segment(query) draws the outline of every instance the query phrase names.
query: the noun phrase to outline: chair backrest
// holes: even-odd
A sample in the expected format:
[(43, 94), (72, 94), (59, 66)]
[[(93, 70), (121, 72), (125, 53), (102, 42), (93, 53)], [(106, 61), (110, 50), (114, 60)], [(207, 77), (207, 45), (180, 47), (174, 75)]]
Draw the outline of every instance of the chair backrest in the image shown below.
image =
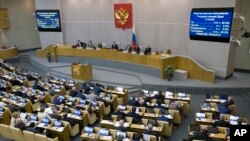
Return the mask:
[(159, 121), (157, 122), (163, 124), (163, 135), (167, 136), (171, 136), (172, 135), (172, 131), (173, 127), (172, 128), (172, 123), (167, 122), (163, 121)]
[(23, 131), (24, 139), (28, 141), (28, 140), (35, 141), (35, 134), (33, 132), (27, 131)]
[(153, 135), (150, 136), (150, 141), (157, 141), (157, 137)]
[(44, 135), (39, 134), (35, 134), (35, 137), (36, 141), (48, 141), (48, 138)]
[(12, 127), (10, 127), (10, 131), (13, 136), (14, 139), (23, 140), (24, 138), (22, 131), (18, 128)]
[(6, 138), (10, 138), (11, 134), (10, 130), (8, 125), (2, 124), (0, 124), (0, 127), (1, 131), (0, 129), (1, 136), (5, 137)]

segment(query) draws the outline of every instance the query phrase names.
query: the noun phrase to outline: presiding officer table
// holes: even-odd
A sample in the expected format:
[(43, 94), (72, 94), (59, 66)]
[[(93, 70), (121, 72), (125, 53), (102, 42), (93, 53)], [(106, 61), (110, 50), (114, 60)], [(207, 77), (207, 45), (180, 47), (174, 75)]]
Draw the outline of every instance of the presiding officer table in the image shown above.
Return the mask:
[(49, 52), (55, 54), (55, 57), (83, 57), (99, 59), (106, 60), (117, 61), (132, 64), (153, 68), (159, 70), (160, 74), (159, 76), (164, 80), (167, 76), (165, 70), (165, 69), (168, 65), (172, 65), (175, 69), (179, 69), (186, 70), (188, 73), (188, 78), (200, 80), (209, 82), (214, 83), (215, 77), (215, 72), (212, 70), (207, 69), (199, 64), (198, 62), (191, 58), (186, 56), (173, 55), (169, 56), (163, 55), (162, 54), (158, 55), (154, 54), (148, 55), (139, 54), (125, 53), (120, 51), (109, 49), (95, 49), (97, 50), (92, 49), (72, 48), (72, 46), (71, 45), (67, 45), (59, 46), (51, 45), (46, 48), (37, 51), (37, 56), (41, 58), (45, 58), (47, 53)]

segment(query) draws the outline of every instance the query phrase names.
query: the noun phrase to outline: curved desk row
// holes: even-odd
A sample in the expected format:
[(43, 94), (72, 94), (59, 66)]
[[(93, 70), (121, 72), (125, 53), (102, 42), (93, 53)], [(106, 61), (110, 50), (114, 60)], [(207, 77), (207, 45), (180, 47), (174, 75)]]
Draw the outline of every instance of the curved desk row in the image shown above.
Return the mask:
[(195, 79), (209, 82), (214, 83), (215, 76), (215, 72), (212, 70), (206, 69), (193, 59), (189, 57), (185, 56), (166, 56), (168, 57), (161, 55), (141, 55), (137, 54), (125, 53), (115, 50), (107, 49), (91, 50), (93, 49), (79, 49), (71, 48), (71, 46), (70, 45), (66, 45), (58, 47), (51, 45), (44, 49), (38, 50), (37, 52), (37, 56), (43, 58), (47, 57), (46, 56), (47, 52), (49, 52), (53, 54), (58, 58), (63, 57), (81, 57), (90, 59), (94, 59), (111, 61), (118, 63), (120, 62), (143, 66), (148, 68), (155, 69), (159, 70), (160, 74), (159, 76), (163, 79), (167, 78), (166, 77), (166, 73), (164, 70), (168, 65), (172, 65), (175, 69), (182, 69), (188, 71), (188, 77), (192, 79)]
[(12, 48), (5, 49), (1, 50), (3, 49), (0, 49), (0, 59), (9, 59), (14, 57), (17, 56), (18, 52), (17, 48), (15, 47), (10, 47)]

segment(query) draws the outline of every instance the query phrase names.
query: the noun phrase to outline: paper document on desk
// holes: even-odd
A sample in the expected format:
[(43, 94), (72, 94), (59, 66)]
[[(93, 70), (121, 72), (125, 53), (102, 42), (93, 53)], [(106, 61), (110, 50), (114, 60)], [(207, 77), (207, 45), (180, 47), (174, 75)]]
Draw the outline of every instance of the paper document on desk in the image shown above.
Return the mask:
[(124, 127), (129, 127), (129, 123), (127, 122), (125, 122), (124, 125)]
[(119, 122), (117, 120), (114, 125), (115, 127), (119, 127)]
[(55, 130), (59, 132), (62, 132), (64, 128), (65, 127), (54, 127)]
[(36, 126), (39, 127), (44, 127), (45, 125), (45, 123), (40, 123)]
[(102, 140), (111, 140), (112, 138), (112, 136), (102, 136)]

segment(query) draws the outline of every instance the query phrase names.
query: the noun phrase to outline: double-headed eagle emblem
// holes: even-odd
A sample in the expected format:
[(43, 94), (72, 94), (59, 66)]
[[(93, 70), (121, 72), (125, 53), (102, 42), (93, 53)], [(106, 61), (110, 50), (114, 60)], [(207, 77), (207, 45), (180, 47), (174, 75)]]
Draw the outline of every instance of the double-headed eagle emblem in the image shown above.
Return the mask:
[(115, 17), (117, 21), (120, 25), (125, 25), (128, 21), (129, 15), (129, 11), (127, 9), (121, 8), (115, 12)]

